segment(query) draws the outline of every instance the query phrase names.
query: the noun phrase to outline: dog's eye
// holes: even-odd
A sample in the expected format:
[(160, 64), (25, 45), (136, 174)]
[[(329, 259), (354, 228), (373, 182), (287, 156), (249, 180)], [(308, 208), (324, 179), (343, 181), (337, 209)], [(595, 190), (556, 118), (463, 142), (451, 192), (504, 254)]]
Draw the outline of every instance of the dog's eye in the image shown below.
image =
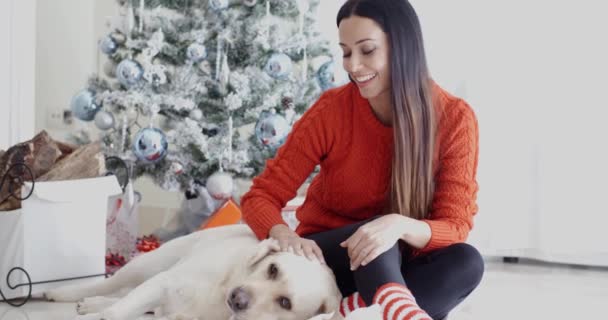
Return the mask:
[(291, 300), (285, 297), (279, 297), (277, 300), (277, 301), (281, 307), (282, 308), (286, 310), (290, 310), (292, 309)]
[(276, 279), (278, 275), (278, 269), (276, 265), (274, 264), (270, 264), (268, 270), (268, 275), (270, 279)]

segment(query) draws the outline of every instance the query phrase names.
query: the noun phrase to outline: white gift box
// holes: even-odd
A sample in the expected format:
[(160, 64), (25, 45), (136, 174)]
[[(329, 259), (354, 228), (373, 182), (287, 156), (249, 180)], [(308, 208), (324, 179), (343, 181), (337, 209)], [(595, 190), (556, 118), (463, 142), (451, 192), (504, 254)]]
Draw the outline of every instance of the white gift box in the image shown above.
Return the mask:
[[(28, 282), (25, 274), (19, 271), (14, 271), (6, 283), (8, 272), (15, 267), (20, 267), (26, 270), (33, 283), (98, 275), (102, 278), (105, 273), (106, 232), (106, 217), (108, 210), (108, 198), (122, 192), (117, 180), (114, 176), (65, 181), (36, 182), (31, 197), (23, 201), (21, 209), (8, 212), (0, 212), (0, 288), (7, 299), (27, 296), (29, 287), (25, 285), (12, 290), (8, 287)], [(52, 288), (70, 283), (97, 280), (97, 278), (85, 278), (76, 280), (45, 283), (32, 285), (32, 295), (38, 295)], [(32, 189), (28, 182), (23, 188), (22, 193)]]

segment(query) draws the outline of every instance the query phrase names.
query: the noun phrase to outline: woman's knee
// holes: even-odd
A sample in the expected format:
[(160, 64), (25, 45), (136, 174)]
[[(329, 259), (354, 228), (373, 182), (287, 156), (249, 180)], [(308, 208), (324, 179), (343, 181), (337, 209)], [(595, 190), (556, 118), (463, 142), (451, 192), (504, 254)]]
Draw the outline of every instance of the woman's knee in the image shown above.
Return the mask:
[(484, 261), (481, 255), (477, 249), (470, 245), (465, 243), (458, 243), (449, 247), (451, 255), (454, 255), (453, 260), (459, 268), (464, 274), (462, 279), (467, 279), (472, 291), (481, 281), (485, 267)]

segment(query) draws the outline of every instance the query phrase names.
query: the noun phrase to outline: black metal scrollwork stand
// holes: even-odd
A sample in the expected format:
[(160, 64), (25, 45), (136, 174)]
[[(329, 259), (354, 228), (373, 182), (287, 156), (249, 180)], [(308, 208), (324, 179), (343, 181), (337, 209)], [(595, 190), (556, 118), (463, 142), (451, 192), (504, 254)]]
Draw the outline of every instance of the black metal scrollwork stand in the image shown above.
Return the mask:
[[(25, 163), (16, 163), (9, 167), (9, 168), (0, 181), (0, 192), (5, 186), (5, 182), (8, 189), (8, 195), (4, 199), (0, 199), (0, 205), (6, 201), (11, 197), (22, 201), (30, 197), (33, 193), (35, 182), (34, 176), (30, 168)], [(7, 300), (2, 291), (0, 289), (0, 295), (4, 301), (13, 306), (18, 307), (23, 305), (31, 298), (32, 284), (29, 274), (22, 267), (14, 267), (7, 273), (6, 280), (7, 286), (12, 290), (24, 285), (29, 285), (29, 290), (28, 295), (22, 302), (14, 302), (15, 299)], [(22, 271), (28, 279), (28, 283), (14, 286), (10, 285), (10, 275), (17, 270)], [(28, 180), (31, 181), (32, 185), (30, 189), (24, 197), (21, 193), (23, 183)]]
[[(0, 182), (0, 191), (4, 188), (5, 183), (8, 183), (7, 187), (9, 192), (7, 197), (0, 199), (0, 205), (12, 197), (22, 201), (27, 199), (32, 195), (34, 188), (35, 180), (31, 170), (28, 166), (22, 163), (18, 163), (11, 166)], [(7, 299), (3, 292), (0, 290), (1, 302), (5, 302), (12, 306), (17, 307), (23, 306), (25, 304), (32, 298), (32, 285), (89, 278), (103, 276), (108, 276), (108, 274), (101, 274), (77, 277), (36, 282), (32, 282), (29, 274), (23, 267), (13, 267), (8, 273), (6, 277), (6, 285), (12, 290), (25, 286), (28, 286), (28, 293), (26, 297), (20, 298)], [(28, 282), (14, 285), (10, 284), (10, 275), (16, 271), (22, 271)], [(21, 188), (25, 181), (31, 181), (31, 188), (24, 197), (21, 193)], [(122, 166), (126, 166), (123, 161)], [(120, 164), (122, 160), (118, 159)], [(16, 301), (16, 300), (24, 299), (21, 301)]]

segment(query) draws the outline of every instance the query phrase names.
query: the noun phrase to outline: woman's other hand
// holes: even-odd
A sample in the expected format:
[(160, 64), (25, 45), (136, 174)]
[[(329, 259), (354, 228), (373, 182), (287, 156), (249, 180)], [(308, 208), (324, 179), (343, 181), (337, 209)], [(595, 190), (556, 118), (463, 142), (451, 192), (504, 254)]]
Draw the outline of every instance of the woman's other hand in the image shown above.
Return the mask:
[(369, 222), (360, 227), (355, 233), (339, 245), (347, 249), (351, 264), (351, 270), (356, 270), (360, 265), (364, 266), (372, 261), (380, 255), (390, 249), (404, 234), (404, 217), (398, 214), (389, 214), (380, 217)]

